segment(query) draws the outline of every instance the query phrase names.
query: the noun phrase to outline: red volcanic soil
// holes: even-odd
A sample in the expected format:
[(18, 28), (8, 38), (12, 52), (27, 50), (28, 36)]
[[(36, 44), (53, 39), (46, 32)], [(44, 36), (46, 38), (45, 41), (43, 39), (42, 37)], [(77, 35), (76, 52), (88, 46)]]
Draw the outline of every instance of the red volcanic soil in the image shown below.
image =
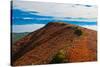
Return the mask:
[(33, 65), (42, 64), (48, 64), (52, 61), (54, 57), (59, 51), (63, 49), (65, 52), (65, 56), (66, 56), (64, 60), (68, 62), (79, 62), (92, 61), (96, 61), (97, 59), (97, 32), (95, 31), (80, 27), (75, 25), (58, 22), (52, 23), (53, 22), (49, 23), (44, 27), (29, 34), (15, 43), (16, 44), (12, 44), (12, 50), (11, 65), (15, 66), (16, 64), (16, 66), (21, 65), (28, 65), (35, 64)]

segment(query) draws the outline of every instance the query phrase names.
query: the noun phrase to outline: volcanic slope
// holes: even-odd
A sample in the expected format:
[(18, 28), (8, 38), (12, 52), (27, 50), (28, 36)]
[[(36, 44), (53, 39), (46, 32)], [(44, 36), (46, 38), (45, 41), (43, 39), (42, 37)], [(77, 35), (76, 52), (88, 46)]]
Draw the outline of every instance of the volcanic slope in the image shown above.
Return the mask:
[(26, 36), (21, 39), (14, 44), (12, 44), (12, 52), (11, 56), (12, 54), (11, 61), (11, 65), (17, 66), (20, 65), (30, 65), (35, 64), (33, 65), (44, 64), (49, 64), (53, 59), (58, 52), (63, 49), (65, 52), (65, 56), (66, 56), (64, 60), (64, 61), (69, 62), (77, 62), (92, 61), (96, 61), (97, 59), (97, 40), (96, 36), (97, 38), (97, 33), (96, 31), (85, 28), (70, 24), (61, 22), (51, 22), (49, 23), (45, 26), (44, 27), (39, 29), (35, 31), (30, 33)]

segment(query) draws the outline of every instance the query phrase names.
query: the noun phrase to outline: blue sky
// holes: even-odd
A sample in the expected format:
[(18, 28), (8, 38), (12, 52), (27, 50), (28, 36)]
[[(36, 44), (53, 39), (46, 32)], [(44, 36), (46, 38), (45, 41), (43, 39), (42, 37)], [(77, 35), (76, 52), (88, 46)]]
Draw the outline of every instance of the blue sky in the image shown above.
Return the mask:
[(93, 28), (95, 29), (97, 28), (93, 27), (97, 25), (97, 6), (93, 5), (88, 5), (72, 4), (68, 4), (56, 3), (36, 2), (32, 1), (34, 2), (30, 1), (14, 1), (12, 6), (14, 7), (10, 10), (12, 10), (12, 23), (13, 31), (11, 32), (29, 32), (33, 31), (42, 27), (49, 22), (66, 22), (72, 24), (74, 24), (85, 27), (85, 25), (88, 29), (91, 25), (92, 29), (91, 27), (92, 30)]

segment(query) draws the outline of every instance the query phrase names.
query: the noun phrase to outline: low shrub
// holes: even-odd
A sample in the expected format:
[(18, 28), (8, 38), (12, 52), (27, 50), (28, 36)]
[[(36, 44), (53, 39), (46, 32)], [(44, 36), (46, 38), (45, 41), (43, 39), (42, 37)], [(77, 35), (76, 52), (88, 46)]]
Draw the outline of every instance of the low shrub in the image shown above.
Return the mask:
[(55, 56), (51, 62), (52, 63), (60, 63), (64, 62), (65, 56), (65, 51), (64, 50), (60, 50)]
[(77, 36), (81, 36), (83, 33), (80, 29), (76, 29), (74, 32)]

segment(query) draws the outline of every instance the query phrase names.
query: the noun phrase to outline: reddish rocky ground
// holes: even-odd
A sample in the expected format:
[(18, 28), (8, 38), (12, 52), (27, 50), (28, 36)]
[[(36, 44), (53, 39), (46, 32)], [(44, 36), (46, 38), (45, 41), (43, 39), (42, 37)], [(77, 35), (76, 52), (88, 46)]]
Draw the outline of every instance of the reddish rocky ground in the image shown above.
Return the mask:
[(64, 23), (60, 23), (54, 22), (56, 23), (49, 23), (44, 27), (29, 34), (15, 43), (16, 44), (12, 44), (12, 62), (11, 64), (15, 66), (16, 65), (28, 65), (35, 64), (33, 65), (38, 64), (49, 64), (53, 59), (58, 52), (63, 49), (65, 53), (64, 56), (65, 54), (64, 62), (77, 62), (92, 61), (96, 61), (97, 59), (97, 32), (95, 31), (84, 28), (74, 25)]

